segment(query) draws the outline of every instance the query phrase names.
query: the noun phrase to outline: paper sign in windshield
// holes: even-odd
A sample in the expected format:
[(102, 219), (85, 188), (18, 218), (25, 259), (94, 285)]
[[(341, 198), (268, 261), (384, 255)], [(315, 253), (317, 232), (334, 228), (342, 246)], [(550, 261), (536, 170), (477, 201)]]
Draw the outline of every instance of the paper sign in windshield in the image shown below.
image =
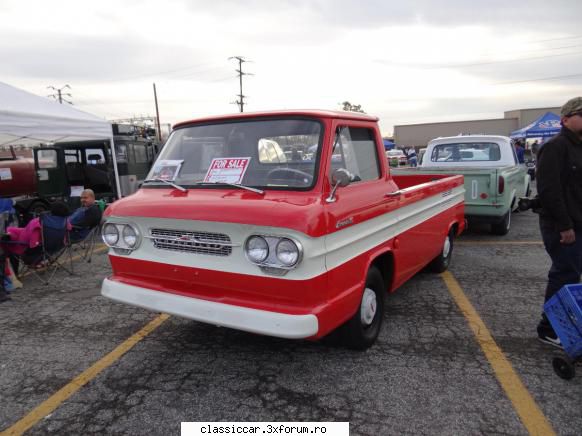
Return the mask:
[(84, 186), (71, 186), (70, 189), (70, 197), (80, 197), (84, 189), (85, 189)]
[(175, 180), (180, 170), (183, 160), (159, 160), (155, 165), (150, 179), (160, 179), (164, 180), (171, 181)]
[(213, 159), (205, 177), (203, 182), (218, 183), (227, 183), (240, 184), (248, 167), (251, 157), (246, 157), (244, 158), (217, 158)]
[(12, 176), (11, 169), (9, 168), (0, 168), (0, 180), (12, 180)]

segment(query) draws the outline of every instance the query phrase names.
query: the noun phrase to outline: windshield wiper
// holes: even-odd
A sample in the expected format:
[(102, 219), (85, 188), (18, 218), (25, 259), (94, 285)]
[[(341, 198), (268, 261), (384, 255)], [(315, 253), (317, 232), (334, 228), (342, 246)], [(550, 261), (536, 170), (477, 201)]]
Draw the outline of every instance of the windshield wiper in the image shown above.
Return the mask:
[(151, 179), (147, 179), (142, 183), (155, 182), (161, 182), (173, 187), (183, 192), (187, 192), (189, 190), (188, 189), (174, 183), (170, 181), (159, 178), (155, 178)]
[(262, 195), (264, 195), (264, 191), (256, 188), (249, 187), (244, 185), (226, 182), (206, 182), (200, 181), (195, 183), (195, 185), (203, 186), (206, 185), (223, 185), (240, 188), (243, 189)]

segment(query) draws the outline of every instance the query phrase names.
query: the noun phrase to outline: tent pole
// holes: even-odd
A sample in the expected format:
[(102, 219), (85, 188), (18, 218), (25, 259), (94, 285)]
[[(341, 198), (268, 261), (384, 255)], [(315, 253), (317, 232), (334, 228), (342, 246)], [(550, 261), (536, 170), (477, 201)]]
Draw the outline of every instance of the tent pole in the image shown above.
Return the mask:
[(115, 181), (117, 194), (117, 199), (121, 199), (122, 197), (119, 175), (117, 163), (117, 156), (114, 142), (113, 138), (108, 139), (110, 142), (111, 154), (113, 162), (114, 170)]

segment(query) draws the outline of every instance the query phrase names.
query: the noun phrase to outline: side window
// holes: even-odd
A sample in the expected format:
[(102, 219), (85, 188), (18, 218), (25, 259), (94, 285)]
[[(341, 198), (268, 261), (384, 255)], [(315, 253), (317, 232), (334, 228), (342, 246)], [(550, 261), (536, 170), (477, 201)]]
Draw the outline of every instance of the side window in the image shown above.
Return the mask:
[(57, 150), (40, 150), (38, 153), (38, 167), (41, 169), (46, 169), (57, 168), (58, 164), (57, 157)]
[(133, 145), (135, 156), (135, 163), (147, 163), (148, 161), (147, 155), (146, 148), (144, 144), (135, 144)]
[(120, 145), (116, 145), (116, 153), (117, 157), (116, 159), (118, 163), (127, 163), (128, 161), (128, 149), (126, 144), (118, 144)]
[(81, 160), (79, 155), (78, 150), (66, 150), (65, 153), (65, 161), (67, 164), (70, 163), (81, 163)]
[(85, 151), (85, 155), (86, 163), (89, 165), (94, 165), (101, 164), (105, 163), (105, 158), (104, 154), (103, 149), (86, 149)]
[(337, 168), (346, 168), (353, 176), (353, 182), (378, 179), (380, 176), (380, 167), (375, 140), (374, 130), (364, 128), (342, 127), (336, 135), (332, 155), (330, 176)]

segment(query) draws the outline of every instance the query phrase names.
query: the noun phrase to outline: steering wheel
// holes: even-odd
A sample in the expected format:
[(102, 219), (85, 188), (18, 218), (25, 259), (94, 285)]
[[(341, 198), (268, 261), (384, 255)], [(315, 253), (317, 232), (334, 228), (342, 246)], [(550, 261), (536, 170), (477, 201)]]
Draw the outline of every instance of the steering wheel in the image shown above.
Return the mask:
[(290, 181), (297, 181), (303, 183), (307, 186), (311, 183), (313, 179), (312, 175), (303, 171), (297, 169), (281, 167), (282, 168), (275, 168), (269, 171), (266, 175), (267, 181), (271, 179), (286, 179)]

